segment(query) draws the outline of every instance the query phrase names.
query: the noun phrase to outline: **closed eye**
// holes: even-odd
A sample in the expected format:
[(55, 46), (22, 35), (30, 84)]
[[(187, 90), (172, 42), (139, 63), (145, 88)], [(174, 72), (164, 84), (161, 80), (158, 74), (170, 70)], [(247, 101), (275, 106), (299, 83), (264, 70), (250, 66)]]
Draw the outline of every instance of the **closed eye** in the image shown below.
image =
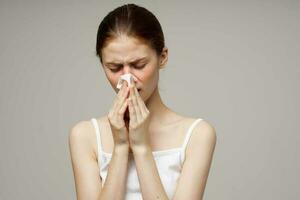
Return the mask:
[(136, 66), (137, 69), (141, 69), (145, 67), (146, 64), (142, 65)]
[[(121, 68), (122, 68), (122, 66), (120, 67), (110, 68), (109, 67), (110, 71), (115, 72), (119, 71), (120, 69)], [(134, 68), (139, 69), (140, 69), (144, 68), (146, 64), (144, 64), (142, 65), (134, 66)]]
[(119, 71), (120, 68), (110, 68), (109, 67), (110, 71), (115, 72)]

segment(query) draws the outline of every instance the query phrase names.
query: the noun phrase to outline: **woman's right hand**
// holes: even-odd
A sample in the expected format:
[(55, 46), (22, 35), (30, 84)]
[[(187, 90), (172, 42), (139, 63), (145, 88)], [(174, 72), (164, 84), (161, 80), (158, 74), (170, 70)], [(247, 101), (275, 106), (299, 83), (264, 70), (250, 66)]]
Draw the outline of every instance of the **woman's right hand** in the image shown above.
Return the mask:
[(128, 102), (127, 99), (129, 91), (129, 88), (126, 81), (123, 81), (122, 87), (121, 88), (117, 94), (112, 107), (109, 112), (108, 116), (108, 120), (111, 128), (114, 141), (114, 145), (124, 145), (124, 144), (129, 146), (128, 130), (127, 129), (124, 120), (124, 114), (128, 106)]

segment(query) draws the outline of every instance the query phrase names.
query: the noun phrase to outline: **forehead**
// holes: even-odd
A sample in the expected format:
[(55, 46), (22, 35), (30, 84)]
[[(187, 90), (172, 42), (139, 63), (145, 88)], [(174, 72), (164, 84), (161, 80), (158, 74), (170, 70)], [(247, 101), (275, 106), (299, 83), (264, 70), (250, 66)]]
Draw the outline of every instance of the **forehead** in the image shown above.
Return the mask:
[(132, 38), (124, 36), (125, 37), (119, 37), (112, 40), (108, 42), (106, 46), (102, 49), (102, 57), (104, 62), (125, 63), (123, 62), (128, 63), (144, 57), (149, 57), (153, 56), (154, 50), (153, 50), (146, 44), (135, 38)]

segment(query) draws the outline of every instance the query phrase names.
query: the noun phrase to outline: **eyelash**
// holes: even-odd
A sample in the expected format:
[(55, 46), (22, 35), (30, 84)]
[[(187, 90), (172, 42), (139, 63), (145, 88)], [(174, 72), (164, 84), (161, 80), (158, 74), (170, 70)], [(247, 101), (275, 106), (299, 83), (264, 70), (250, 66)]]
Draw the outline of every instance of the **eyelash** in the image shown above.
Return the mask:
[[(115, 72), (119, 71), (120, 67), (114, 69), (108, 68), (111, 70), (109, 71)], [(137, 66), (137, 69), (141, 69), (145, 67), (146, 64), (139, 66)]]

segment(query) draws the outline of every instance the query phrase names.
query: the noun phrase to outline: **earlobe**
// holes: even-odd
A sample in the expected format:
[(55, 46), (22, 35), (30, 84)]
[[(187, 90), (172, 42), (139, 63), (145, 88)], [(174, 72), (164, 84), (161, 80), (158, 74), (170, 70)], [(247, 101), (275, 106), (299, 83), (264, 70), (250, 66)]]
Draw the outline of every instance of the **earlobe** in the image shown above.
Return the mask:
[(161, 59), (159, 63), (159, 69), (161, 69), (165, 68), (166, 60), (165, 59)]
[(167, 66), (163, 64), (159, 66), (159, 69), (163, 69)]

